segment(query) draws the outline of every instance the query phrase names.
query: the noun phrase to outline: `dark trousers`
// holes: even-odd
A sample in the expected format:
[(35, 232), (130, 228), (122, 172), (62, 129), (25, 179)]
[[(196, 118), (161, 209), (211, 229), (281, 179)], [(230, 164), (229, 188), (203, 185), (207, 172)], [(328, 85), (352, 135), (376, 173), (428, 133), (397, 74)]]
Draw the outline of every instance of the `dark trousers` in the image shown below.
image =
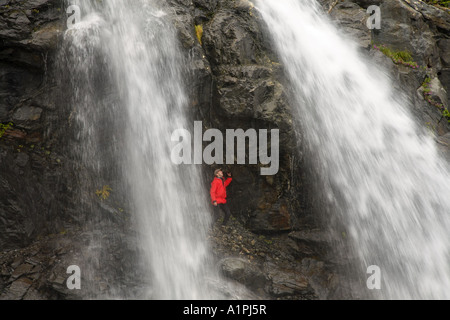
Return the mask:
[(214, 213), (213, 220), (213, 224), (215, 224), (219, 218), (220, 216), (220, 212), (221, 210), (224, 214), (224, 217), (222, 225), (226, 225), (231, 215), (231, 212), (229, 207), (228, 204), (224, 203), (226, 204), (219, 204), (216, 206), (214, 206), (214, 210), (213, 215)]

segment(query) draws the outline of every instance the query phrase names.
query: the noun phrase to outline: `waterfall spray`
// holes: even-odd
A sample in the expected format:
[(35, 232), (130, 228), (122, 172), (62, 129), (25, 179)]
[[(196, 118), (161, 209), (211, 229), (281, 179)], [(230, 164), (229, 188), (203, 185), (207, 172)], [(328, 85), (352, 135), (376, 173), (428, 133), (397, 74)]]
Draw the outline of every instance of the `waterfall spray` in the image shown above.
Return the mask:
[[(210, 219), (199, 170), (196, 166), (179, 167), (170, 160), (171, 134), (175, 129), (185, 127), (187, 99), (183, 87), (182, 75), (184, 63), (167, 8), (159, 6), (159, 1), (134, 1), (110, 0), (101, 2), (93, 1), (71, 1), (71, 5), (80, 7), (82, 21), (72, 26), (66, 31), (64, 47), (74, 93), (73, 106), (80, 129), (82, 161), (92, 168), (106, 166), (113, 160), (120, 164), (116, 174), (126, 187), (139, 230), (142, 256), (139, 263), (145, 272), (143, 281), (152, 283), (142, 298), (163, 299), (208, 299), (216, 297), (207, 287), (207, 277), (211, 274), (210, 257), (206, 234)], [(99, 144), (100, 125), (106, 127), (114, 126), (115, 136), (122, 141), (121, 145), (112, 137), (101, 140), (108, 145)], [(101, 156), (104, 148), (110, 149), (107, 157)], [(98, 92), (99, 86), (108, 92)], [(108, 95), (115, 98), (107, 99)], [(92, 170), (98, 173), (102, 170)]]
[(438, 155), (433, 139), (422, 134), (408, 112), (407, 101), (401, 92), (393, 92), (389, 77), (359, 54), (355, 44), (345, 39), (322, 12), (315, 0), (285, 0), (281, 1), (259, 0), (255, 5), (262, 15), (292, 86), (295, 115), (304, 132), (310, 153), (314, 158), (322, 189), (334, 214), (338, 216), (348, 231), (349, 238), (360, 262), (363, 276), (370, 265), (377, 265), (381, 271), (381, 288), (378, 292), (382, 298), (397, 299), (450, 299), (450, 272), (449, 267), (450, 231), (450, 173), (448, 165)]

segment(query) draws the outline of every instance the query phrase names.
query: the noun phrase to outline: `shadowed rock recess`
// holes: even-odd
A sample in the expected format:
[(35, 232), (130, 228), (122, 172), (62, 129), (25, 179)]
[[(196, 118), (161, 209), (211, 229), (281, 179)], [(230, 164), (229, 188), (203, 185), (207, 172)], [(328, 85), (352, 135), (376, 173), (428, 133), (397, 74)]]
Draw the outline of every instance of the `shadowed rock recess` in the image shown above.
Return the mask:
[[(57, 63), (57, 55), (66, 26), (66, 2), (58, 0), (0, 0), (0, 124), (0, 173), (0, 299), (79, 299), (116, 297), (137, 298), (145, 285), (133, 263), (139, 254), (132, 210), (121, 191), (120, 182), (98, 180), (80, 166), (78, 157), (72, 150), (77, 143), (76, 128), (72, 121), (64, 78)], [(208, 234), (218, 270), (227, 278), (245, 285), (258, 297), (268, 299), (303, 299), (358, 298), (349, 290), (351, 281), (340, 271), (349, 259), (336, 258), (331, 250), (335, 240), (326, 230), (327, 217), (319, 219), (320, 201), (308, 169), (312, 165), (304, 155), (301, 130), (294, 131), (289, 87), (281, 65), (270, 42), (266, 27), (253, 3), (245, 0), (168, 0), (171, 18), (178, 32), (179, 43), (186, 58), (185, 84), (189, 97), (189, 114), (192, 121), (202, 121), (204, 128), (232, 129), (280, 129), (280, 170), (275, 176), (261, 176), (259, 165), (225, 165), (220, 167), (232, 171), (234, 180), (228, 191), (233, 216), (227, 228), (214, 227)], [(430, 131), (445, 156), (450, 159), (450, 140), (449, 125), (437, 103), (448, 109), (450, 101), (450, 15), (448, 9), (413, 0), (341, 1), (319, 0), (323, 10), (351, 41), (357, 42), (362, 53), (372, 62), (388, 70), (397, 89), (405, 93), (414, 107), (410, 110), (422, 127)], [(77, 264), (86, 272), (83, 290), (68, 290), (66, 268)], [(377, 48), (384, 45), (393, 51), (408, 51), (419, 68), (413, 68), (397, 62)], [(370, 30), (366, 27), (367, 7), (373, 4), (379, 5), (382, 13), (381, 30)], [(215, 166), (203, 165), (204, 191), (207, 196)], [(79, 190), (80, 180), (92, 182), (89, 190)], [(120, 128), (105, 128), (105, 133), (120, 134)], [(99, 196), (102, 187), (109, 192), (108, 197)]]

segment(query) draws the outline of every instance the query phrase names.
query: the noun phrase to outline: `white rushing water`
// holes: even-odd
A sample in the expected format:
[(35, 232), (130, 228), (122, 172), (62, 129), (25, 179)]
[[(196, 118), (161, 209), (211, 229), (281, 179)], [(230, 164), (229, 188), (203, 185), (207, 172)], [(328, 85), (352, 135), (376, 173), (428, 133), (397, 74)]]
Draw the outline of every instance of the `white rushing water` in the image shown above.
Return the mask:
[[(450, 230), (450, 168), (438, 155), (433, 139), (420, 134), (420, 130), (411, 117), (406, 100), (400, 92), (393, 91), (391, 80), (375, 65), (360, 56), (354, 43), (345, 39), (329, 21), (315, 0), (259, 0), (254, 4), (261, 13), (290, 80), (294, 97), (297, 116), (314, 159), (316, 168), (321, 178), (321, 185), (334, 214), (338, 216), (349, 231), (349, 236), (361, 264), (361, 277), (369, 277), (365, 274), (367, 266), (378, 265), (381, 271), (381, 289), (376, 293), (383, 298), (396, 299), (450, 299), (450, 272), (449, 268)], [(362, 291), (369, 289), (361, 287)]]
[[(69, 1), (80, 8), (82, 20), (65, 33), (65, 48), (70, 64), (76, 116), (81, 127), (80, 136), (84, 137), (83, 159), (93, 167), (98, 167), (109, 160), (100, 154), (106, 146), (98, 144), (99, 124), (114, 116), (121, 115), (122, 119), (114, 119), (111, 125), (117, 126), (114, 131), (124, 138), (125, 143), (121, 146), (113, 140), (107, 140), (111, 151), (107, 156), (119, 156), (125, 185), (131, 186), (128, 193), (133, 205), (132, 212), (136, 216), (141, 236), (142, 256), (139, 263), (152, 284), (143, 298), (162, 299), (209, 299), (217, 297), (206, 286), (206, 279), (211, 275), (207, 234), (210, 217), (199, 171), (195, 166), (180, 168), (170, 161), (171, 135), (174, 129), (189, 128), (186, 118), (187, 99), (183, 88), (182, 69), (185, 62), (180, 52), (168, 9), (155, 0), (133, 0), (83, 1)], [(95, 89), (104, 81), (112, 82), (107, 88), (116, 100), (111, 102)]]

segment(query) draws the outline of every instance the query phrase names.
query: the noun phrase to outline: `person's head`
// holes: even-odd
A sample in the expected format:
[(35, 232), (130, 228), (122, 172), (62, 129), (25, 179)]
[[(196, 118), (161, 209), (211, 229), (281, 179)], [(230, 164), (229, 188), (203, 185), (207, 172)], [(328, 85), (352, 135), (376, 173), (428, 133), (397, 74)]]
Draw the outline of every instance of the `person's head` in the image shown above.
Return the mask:
[(214, 172), (214, 176), (220, 178), (224, 177), (223, 176), (223, 174), (222, 169), (216, 169)]

